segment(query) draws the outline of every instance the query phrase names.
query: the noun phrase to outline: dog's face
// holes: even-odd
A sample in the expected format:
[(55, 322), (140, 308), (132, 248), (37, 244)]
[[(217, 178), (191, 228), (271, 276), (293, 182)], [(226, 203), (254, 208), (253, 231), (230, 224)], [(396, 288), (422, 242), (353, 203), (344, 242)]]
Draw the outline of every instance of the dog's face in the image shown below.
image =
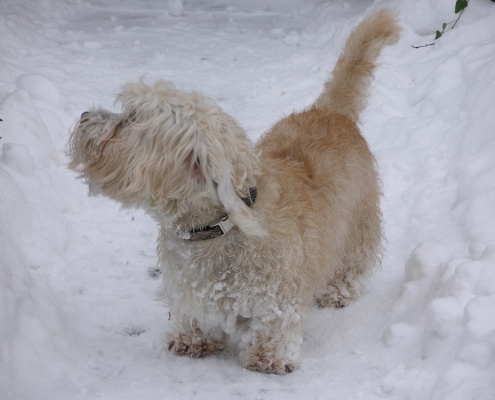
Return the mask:
[(246, 195), (248, 188), (255, 185), (259, 172), (258, 159), (245, 133), (236, 122), (210, 100), (195, 93), (186, 93), (175, 90), (169, 82), (157, 81), (152, 88), (142, 82), (127, 84), (116, 100), (122, 104), (122, 113), (118, 114), (99, 109), (83, 113), (70, 138), (69, 149), (71, 160), (69, 167), (80, 172), (87, 180), (93, 192), (99, 192), (128, 206), (137, 206), (157, 211), (171, 217), (185, 217), (189, 214), (202, 215), (211, 215), (216, 212), (227, 212), (233, 221), (245, 232), (255, 234), (259, 228), (252, 213), (240, 198)]

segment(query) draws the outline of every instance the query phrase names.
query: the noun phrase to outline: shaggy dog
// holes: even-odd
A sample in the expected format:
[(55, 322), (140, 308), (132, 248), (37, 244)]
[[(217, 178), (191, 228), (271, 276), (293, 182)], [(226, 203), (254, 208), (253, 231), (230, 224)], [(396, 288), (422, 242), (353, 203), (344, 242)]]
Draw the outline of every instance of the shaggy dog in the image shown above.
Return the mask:
[(282, 119), (253, 146), (240, 126), (209, 99), (197, 94), (178, 91), (169, 83), (158, 81), (151, 88), (142, 82), (126, 84), (118, 98), (124, 109), (118, 114), (98, 109), (83, 113), (70, 138), (70, 168), (81, 172), (93, 189), (128, 206), (143, 207), (160, 223), (158, 253), (164, 280), (164, 292), (176, 324), (175, 333), (168, 337), (169, 349), (180, 356), (201, 357), (223, 350), (230, 334), (237, 333), (241, 344), (240, 362), (246, 369), (275, 374), (290, 372), (297, 366), (307, 312), (313, 302), (322, 307), (344, 307), (361, 293), (363, 280), (380, 261), (382, 238), (379, 183), (374, 158), (356, 124), (363, 109), (375, 62), (383, 47), (397, 41), (399, 32), (395, 18), (390, 11), (380, 10), (362, 21), (351, 35), (322, 94), (310, 108)]

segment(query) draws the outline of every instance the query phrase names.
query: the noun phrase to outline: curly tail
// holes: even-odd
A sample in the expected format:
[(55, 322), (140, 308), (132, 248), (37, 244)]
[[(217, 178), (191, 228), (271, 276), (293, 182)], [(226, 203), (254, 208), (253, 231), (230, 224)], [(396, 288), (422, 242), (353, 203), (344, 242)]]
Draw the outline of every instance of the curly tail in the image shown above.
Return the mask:
[(348, 39), (329, 80), (325, 83), (323, 92), (313, 105), (317, 108), (340, 114), (345, 115), (355, 122), (358, 122), (360, 114), (366, 106), (366, 99), (368, 95), (368, 90), (373, 76), (374, 64), (380, 53), (385, 46), (396, 43), (399, 37), (400, 29), (397, 23), (397, 18), (391, 10), (383, 9), (374, 13), (362, 21), (354, 30)]

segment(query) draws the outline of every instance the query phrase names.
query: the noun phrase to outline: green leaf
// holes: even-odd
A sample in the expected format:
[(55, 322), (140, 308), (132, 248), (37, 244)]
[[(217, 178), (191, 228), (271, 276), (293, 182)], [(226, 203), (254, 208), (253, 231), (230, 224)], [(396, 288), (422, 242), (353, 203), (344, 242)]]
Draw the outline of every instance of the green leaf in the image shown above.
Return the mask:
[(441, 32), (437, 30), (436, 33), (435, 40), (436, 40), (442, 36), (442, 32)]
[(465, 9), (468, 5), (468, 1), (466, 0), (457, 0), (456, 2), (455, 9), (455, 13), (458, 13)]
[(442, 28), (442, 32), (444, 32), (447, 26), (447, 24), (445, 23), (443, 23)]

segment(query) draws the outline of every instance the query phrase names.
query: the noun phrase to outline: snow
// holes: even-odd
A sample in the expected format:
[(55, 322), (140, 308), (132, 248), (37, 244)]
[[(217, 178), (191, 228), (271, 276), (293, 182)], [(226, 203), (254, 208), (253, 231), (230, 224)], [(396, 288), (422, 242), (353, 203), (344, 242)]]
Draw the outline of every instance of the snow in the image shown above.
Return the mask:
[(169, 0), (167, 5), (170, 15), (178, 17), (182, 16), (183, 8), (183, 4), (182, 0)]
[(81, 113), (96, 104), (110, 109), (123, 83), (144, 77), (147, 82), (160, 78), (172, 81), (180, 88), (199, 91), (213, 98), (245, 128), (253, 141), (284, 115), (314, 102), (350, 31), (364, 15), (389, 2), (366, 0), (351, 2), (340, 0), (201, 0), (156, 2), (151, 0), (4, 0), (0, 5), (0, 199), (0, 398), (8, 400), (61, 399), (415, 399), (484, 400), (495, 399), (495, 143), (493, 139), (495, 88), (495, 5), (488, 1), (470, 2), (458, 25), (431, 46), (415, 50), (411, 46), (432, 42), (434, 31), (454, 18), (454, 0), (416, 0), (396, 3), (404, 31), (399, 44), (384, 50), (360, 128), (377, 158), (383, 183), (383, 209), (387, 246), (381, 270), (373, 276), (367, 293), (344, 309), (312, 310), (304, 336), (301, 368), (285, 376), (266, 376), (241, 369), (234, 342), (219, 356), (196, 360), (177, 357), (168, 352), (163, 338), (172, 330), (166, 305), (159, 301), (160, 279), (155, 252), (157, 229), (151, 218), (138, 210), (123, 210), (109, 199), (87, 196), (87, 187), (67, 167), (65, 151), (69, 131)]

